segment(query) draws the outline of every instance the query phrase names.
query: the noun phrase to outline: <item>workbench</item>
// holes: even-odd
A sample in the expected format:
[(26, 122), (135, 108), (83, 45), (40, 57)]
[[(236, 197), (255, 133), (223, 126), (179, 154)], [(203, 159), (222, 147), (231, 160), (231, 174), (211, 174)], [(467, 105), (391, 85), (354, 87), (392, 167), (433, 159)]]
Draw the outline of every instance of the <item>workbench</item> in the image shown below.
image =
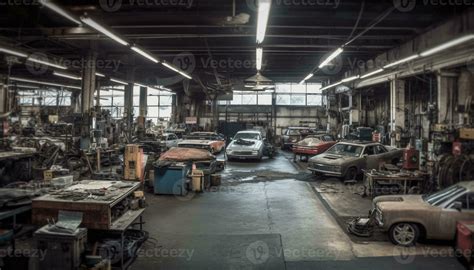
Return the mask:
[(83, 212), (83, 218), (82, 226), (91, 229), (111, 230), (115, 226), (119, 226), (115, 222), (121, 218), (116, 214), (129, 209), (124, 208), (127, 197), (131, 196), (134, 191), (138, 190), (140, 186), (140, 182), (105, 181), (83, 180), (74, 185), (62, 190), (56, 191), (46, 195), (33, 199), (32, 204), (32, 220), (34, 225), (46, 225), (48, 219), (56, 219), (60, 210), (76, 212)]
[(366, 186), (366, 194), (368, 190), (369, 195), (373, 197), (377, 196), (377, 187), (385, 185), (398, 185), (402, 188), (403, 194), (408, 194), (408, 189), (416, 185), (421, 192), (423, 185), (427, 179), (429, 175), (426, 173), (419, 172), (415, 173), (408, 172), (404, 173), (392, 173), (388, 172), (366, 171), (364, 169), (364, 182)]

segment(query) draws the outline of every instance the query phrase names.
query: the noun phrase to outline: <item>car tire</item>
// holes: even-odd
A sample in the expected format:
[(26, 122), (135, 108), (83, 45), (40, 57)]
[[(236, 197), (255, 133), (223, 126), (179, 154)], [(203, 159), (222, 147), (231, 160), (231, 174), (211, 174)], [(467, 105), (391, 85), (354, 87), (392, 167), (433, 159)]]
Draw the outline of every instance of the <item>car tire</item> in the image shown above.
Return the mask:
[(348, 168), (344, 177), (345, 180), (356, 180), (357, 176), (357, 174), (358, 172), (356, 167), (351, 167), (349, 168)]
[(413, 246), (417, 243), (420, 235), (420, 230), (418, 225), (413, 223), (402, 223), (404, 222), (395, 224), (390, 228), (389, 233), (389, 237), (391, 242), (396, 245), (408, 247)]
[(393, 160), (392, 158), (391, 164), (393, 165), (397, 165), (400, 161), (400, 159), (398, 158), (394, 158)]

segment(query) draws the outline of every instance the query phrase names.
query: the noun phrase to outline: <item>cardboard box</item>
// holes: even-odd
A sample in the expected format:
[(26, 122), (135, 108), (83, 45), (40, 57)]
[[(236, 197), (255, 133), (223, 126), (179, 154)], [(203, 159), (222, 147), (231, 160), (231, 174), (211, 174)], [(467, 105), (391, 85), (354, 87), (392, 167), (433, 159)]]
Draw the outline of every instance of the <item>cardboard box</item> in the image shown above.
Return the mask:
[(474, 128), (462, 128), (459, 130), (460, 136), (460, 138), (463, 139), (474, 140)]

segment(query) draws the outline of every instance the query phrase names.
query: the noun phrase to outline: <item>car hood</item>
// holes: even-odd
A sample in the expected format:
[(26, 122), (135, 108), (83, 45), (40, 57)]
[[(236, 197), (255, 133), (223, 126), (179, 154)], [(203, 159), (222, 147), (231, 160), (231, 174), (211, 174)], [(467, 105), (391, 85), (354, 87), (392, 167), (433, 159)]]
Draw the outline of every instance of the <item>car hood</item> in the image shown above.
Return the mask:
[(327, 154), (322, 154), (314, 157), (310, 159), (310, 162), (314, 163), (323, 164), (333, 165), (342, 164), (348, 162), (353, 161), (358, 159), (358, 157), (353, 157), (341, 155), (331, 154), (329, 154), (325, 153)]
[(179, 144), (185, 144), (202, 145), (210, 145), (212, 141), (206, 140), (182, 140), (184, 141), (180, 141)]
[(389, 210), (398, 211), (402, 211), (420, 209), (430, 207), (430, 204), (424, 201), (422, 195), (389, 195), (387, 196), (380, 196), (373, 199), (373, 204), (377, 206), (380, 210), (385, 211)]
[(261, 145), (262, 145), (262, 141), (256, 140), (246, 139), (244, 140), (234, 140), (229, 144), (228, 149), (236, 150), (237, 149), (252, 150), (256, 150), (260, 149)]

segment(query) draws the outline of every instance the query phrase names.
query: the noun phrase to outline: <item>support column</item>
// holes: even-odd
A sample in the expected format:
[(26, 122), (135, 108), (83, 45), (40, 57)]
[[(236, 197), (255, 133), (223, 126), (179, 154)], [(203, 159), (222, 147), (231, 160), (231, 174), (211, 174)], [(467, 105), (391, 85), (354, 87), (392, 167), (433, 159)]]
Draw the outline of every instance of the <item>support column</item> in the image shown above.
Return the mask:
[(125, 90), (124, 95), (124, 116), (127, 128), (126, 133), (127, 134), (129, 139), (131, 139), (133, 134), (133, 92), (134, 84), (132, 83), (127, 84), (124, 89)]
[(391, 146), (396, 146), (396, 142), (397, 142), (396, 138), (395, 133), (397, 127), (405, 128), (405, 113), (404, 109), (405, 105), (405, 80), (395, 79), (390, 82), (390, 130), (392, 134), (391, 139)]
[(450, 128), (452, 128), (454, 123), (454, 108), (457, 104), (457, 100), (454, 100), (454, 94), (457, 89), (458, 74), (449, 72), (439, 71), (437, 75), (437, 84), (438, 94), (437, 98), (438, 112), (438, 124), (446, 124)]
[(137, 121), (138, 126), (137, 127), (138, 136), (141, 137), (145, 135), (146, 126), (145, 125), (146, 121), (147, 109), (147, 87), (140, 87), (139, 104), (139, 115)]
[(178, 100), (177, 99), (177, 94), (173, 95), (172, 96), (172, 105), (171, 109), (172, 109), (170, 122), (172, 123), (170, 124), (175, 124), (179, 121), (177, 121), (178, 117), (177, 104)]
[[(95, 75), (96, 69), (94, 64), (84, 65), (82, 72), (82, 84), (81, 113), (83, 117), (83, 122), (81, 130), (81, 149), (87, 149), (90, 147), (91, 139), (91, 130), (93, 123), (93, 118), (92, 111), (94, 104), (94, 93), (96, 89), (96, 79)], [(86, 55), (85, 63), (96, 63), (97, 54), (91, 51)]]

